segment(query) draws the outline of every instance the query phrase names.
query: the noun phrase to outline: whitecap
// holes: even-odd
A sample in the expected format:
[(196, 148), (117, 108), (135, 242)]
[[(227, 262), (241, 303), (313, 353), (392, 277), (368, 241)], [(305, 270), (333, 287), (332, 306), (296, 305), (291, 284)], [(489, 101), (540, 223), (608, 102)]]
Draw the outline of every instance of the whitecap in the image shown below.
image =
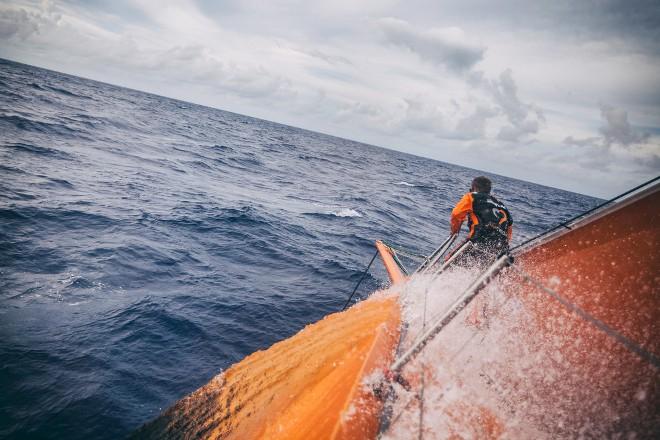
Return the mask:
[(341, 209), (333, 211), (332, 210), (329, 214), (339, 217), (362, 217), (362, 214), (356, 210), (351, 208), (341, 208)]

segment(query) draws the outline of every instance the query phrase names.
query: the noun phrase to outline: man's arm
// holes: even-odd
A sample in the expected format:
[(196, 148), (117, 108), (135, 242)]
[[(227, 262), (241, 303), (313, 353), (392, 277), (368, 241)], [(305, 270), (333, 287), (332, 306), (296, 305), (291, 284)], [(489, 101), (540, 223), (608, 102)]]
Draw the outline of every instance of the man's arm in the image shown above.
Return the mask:
[(508, 209), (505, 208), (505, 213), (507, 217), (507, 238), (510, 243), (512, 236), (512, 231), (513, 219)]
[(466, 193), (457, 204), (452, 211), (451, 215), (450, 224), (452, 234), (457, 234), (460, 230), (460, 228), (468, 213), (472, 210), (473, 203), (473, 198), (471, 193)]

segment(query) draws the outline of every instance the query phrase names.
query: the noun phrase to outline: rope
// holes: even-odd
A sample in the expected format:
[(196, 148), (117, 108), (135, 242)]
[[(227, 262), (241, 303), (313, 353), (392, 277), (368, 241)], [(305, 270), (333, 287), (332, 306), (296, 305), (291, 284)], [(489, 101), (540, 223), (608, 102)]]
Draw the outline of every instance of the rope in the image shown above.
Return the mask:
[(389, 243), (382, 241), (386, 246), (398, 254), (399, 254), (412, 259), (424, 260), (428, 257), (411, 250), (397, 246), (392, 245)]
[(541, 290), (554, 298), (566, 308), (576, 314), (584, 320), (592, 324), (609, 336), (623, 345), (632, 352), (655, 367), (660, 369), (660, 358), (645, 349), (633, 341), (618, 332), (603, 322), (561, 296), (560, 294), (544, 285), (534, 277), (514, 265), (510, 266), (521, 275), (525, 280), (541, 289)]
[[(421, 370), (420, 390), (419, 395), (420, 408), (419, 411), (419, 424), (418, 439), (423, 440), (424, 409), (424, 402), (425, 380), (425, 367), (424, 360), (422, 359), (420, 360)], [(429, 288), (428, 285), (425, 289), (424, 297), (423, 316), (422, 328), (422, 332), (426, 330), (427, 301)]]
[(535, 236), (512, 248), (510, 251), (513, 251), (522, 247), (523, 246), (556, 230), (563, 227), (569, 229), (571, 229), (568, 224), (597, 210), (648, 185), (660, 179), (660, 175), (629, 190), (595, 207), (581, 213), (576, 216), (561, 223)]
[(408, 270), (407, 269), (399, 259), (396, 252), (393, 249), (392, 256), (392, 257), (395, 262), (404, 275), (408, 276), (409, 274)]
[(424, 261), (415, 271), (415, 273), (423, 272), (438, 263), (438, 262), (446, 253), (457, 238), (458, 234), (451, 234), (434, 252), (424, 259)]
[(415, 254), (411, 254), (396, 248), (391, 248), (397, 255), (401, 255), (410, 259), (418, 261), (422, 261), (426, 260), (426, 257)]
[(366, 276), (370, 268), (378, 254), (378, 250), (376, 252), (367, 266), (362, 275), (352, 292), (348, 298), (342, 309), (342, 311), (346, 309), (357, 290), (359, 286), (362, 282)]
[(475, 297), (503, 268), (511, 264), (512, 260), (508, 255), (503, 255), (475, 279), (471, 284), (455, 301), (449, 308), (438, 320), (433, 323), (432, 327), (423, 334), (407, 351), (394, 361), (389, 369), (394, 372), (399, 372), (403, 366), (416, 357), (432, 339), (450, 323)]
[[(457, 351), (456, 350), (452, 356), (447, 359), (443, 369), (456, 379), (460, 378), (456, 371), (452, 371), (449, 366), (456, 358), (459, 355), (467, 348), (479, 333), (479, 329), (473, 329), (470, 336)], [(415, 392), (397, 414), (396, 416), (392, 418), (388, 425), (388, 428), (394, 425), (406, 411), (414, 400), (420, 399), (420, 394)], [(445, 390), (445, 392), (440, 395), (436, 403), (443, 398), (447, 393), (453, 389), (454, 383), (452, 383), (449, 388)], [(507, 296), (503, 302), (498, 307), (505, 307), (511, 299), (511, 296)], [(411, 340), (416, 340), (416, 337)]]

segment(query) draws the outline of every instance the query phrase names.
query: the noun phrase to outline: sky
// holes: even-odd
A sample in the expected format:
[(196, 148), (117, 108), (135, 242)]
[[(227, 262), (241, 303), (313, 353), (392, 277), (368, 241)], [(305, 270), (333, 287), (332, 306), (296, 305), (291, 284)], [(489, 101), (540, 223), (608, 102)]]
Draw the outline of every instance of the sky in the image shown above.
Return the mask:
[(340, 0), (324, 1), (302, 0), (218, 0), (1, 1), (0, 6), (0, 57), (376, 145), (598, 197), (611, 197), (660, 174), (660, 1), (488, 0)]

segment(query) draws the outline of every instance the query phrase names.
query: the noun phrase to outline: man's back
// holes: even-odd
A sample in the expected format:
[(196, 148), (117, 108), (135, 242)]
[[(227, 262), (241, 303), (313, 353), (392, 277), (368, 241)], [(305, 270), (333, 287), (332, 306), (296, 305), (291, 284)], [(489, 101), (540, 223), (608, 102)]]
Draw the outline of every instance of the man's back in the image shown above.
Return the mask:
[(490, 194), (491, 183), (488, 178), (481, 176), (473, 180), (470, 192), (466, 193), (457, 204), (452, 212), (450, 223), (452, 233), (457, 235), (463, 222), (467, 219), (469, 231), (467, 241), (471, 241), (474, 249), (472, 257), (476, 258), (483, 253), (483, 259), (490, 259), (508, 250), (508, 244), (512, 235), (513, 218), (506, 206)]

